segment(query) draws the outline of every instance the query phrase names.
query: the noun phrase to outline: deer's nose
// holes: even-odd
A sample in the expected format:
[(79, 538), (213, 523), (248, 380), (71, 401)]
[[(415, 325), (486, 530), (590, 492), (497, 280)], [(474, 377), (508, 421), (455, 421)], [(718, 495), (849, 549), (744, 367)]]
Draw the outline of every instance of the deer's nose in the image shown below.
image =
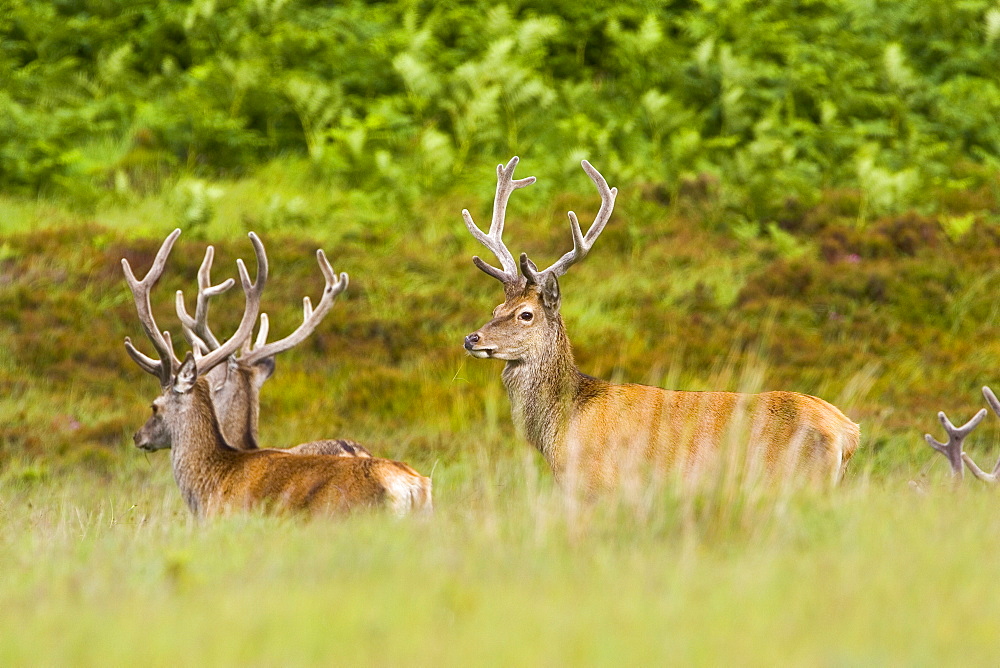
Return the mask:
[(480, 338), (479, 333), (473, 333), (466, 336), (464, 346), (468, 350), (472, 350), (475, 344), (479, 342)]

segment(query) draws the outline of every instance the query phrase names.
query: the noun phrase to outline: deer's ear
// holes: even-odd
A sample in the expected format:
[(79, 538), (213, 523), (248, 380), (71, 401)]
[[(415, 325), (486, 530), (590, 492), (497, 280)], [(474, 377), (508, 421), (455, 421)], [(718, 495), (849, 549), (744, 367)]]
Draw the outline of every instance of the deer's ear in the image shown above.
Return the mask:
[(557, 277), (554, 272), (546, 271), (539, 272), (535, 264), (523, 252), (520, 257), (521, 270), (528, 286), (536, 286), (542, 299), (543, 308), (552, 313), (557, 313), (561, 304), (561, 297)]
[(545, 273), (539, 288), (541, 294), (543, 306), (546, 310), (552, 313), (558, 313), (561, 303), (561, 296), (559, 284), (556, 276), (549, 273)]
[(262, 359), (256, 362), (252, 365), (253, 377), (253, 381), (259, 391), (263, 385), (271, 376), (275, 369), (275, 360), (273, 355)]
[(197, 368), (195, 359), (192, 353), (188, 352), (175, 377), (172, 390), (176, 393), (181, 394), (189, 392), (194, 385), (197, 378)]

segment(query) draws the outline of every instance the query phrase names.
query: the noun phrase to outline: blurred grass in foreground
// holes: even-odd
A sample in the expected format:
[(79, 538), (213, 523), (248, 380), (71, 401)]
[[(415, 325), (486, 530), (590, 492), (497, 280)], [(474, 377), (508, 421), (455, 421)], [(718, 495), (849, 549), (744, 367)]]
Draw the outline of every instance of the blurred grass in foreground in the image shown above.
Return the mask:
[(774, 665), (994, 663), (998, 657), (993, 620), (1000, 614), (990, 567), (1000, 546), (996, 495), (990, 489), (970, 488), (953, 495), (943, 486), (922, 497), (909, 491), (905, 477), (853, 481), (830, 495), (800, 493), (760, 508), (752, 525), (715, 535), (711, 518), (686, 523), (679, 500), (668, 491), (644, 517), (609, 503), (569, 523), (559, 496), (543, 480), (538, 490), (515, 458), (492, 467), (456, 473), (443, 464), (436, 473), (437, 513), (429, 521), (396, 521), (363, 516), (340, 522), (299, 522), (274, 518), (238, 517), (199, 526), (187, 518), (166, 467), (138, 459), (106, 479), (80, 473), (39, 484), (6, 485), (2, 500), (0, 620), (8, 631), (0, 643), (3, 663), (143, 663), (165, 665), (196, 658), (201, 664), (382, 664), (455, 665), (680, 663)]

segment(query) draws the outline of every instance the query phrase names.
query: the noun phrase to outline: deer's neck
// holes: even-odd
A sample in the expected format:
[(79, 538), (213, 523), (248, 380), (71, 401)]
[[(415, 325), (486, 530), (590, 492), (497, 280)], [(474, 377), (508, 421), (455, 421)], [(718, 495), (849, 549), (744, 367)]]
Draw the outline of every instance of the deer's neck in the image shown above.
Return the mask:
[(212, 397), (222, 432), (228, 443), (238, 450), (255, 450), (259, 447), (257, 438), (259, 407), (259, 390), (253, 380), (252, 372), (242, 366), (227, 370), (228, 375), (217, 385), (213, 385)]
[(511, 403), (513, 421), (518, 432), (533, 446), (540, 451), (553, 471), (561, 471), (564, 465), (564, 444), (575, 401), (584, 377), (576, 367), (571, 346), (563, 326), (559, 323), (554, 343), (545, 354), (529, 357), (515, 361), (508, 361), (502, 375)]
[(207, 382), (204, 378), (197, 380), (189, 401), (173, 427), (171, 457), (174, 476), (183, 497), (195, 515), (202, 515), (208, 507), (212, 495), (231, 468), (233, 456), (236, 452), (226, 441), (215, 412)]

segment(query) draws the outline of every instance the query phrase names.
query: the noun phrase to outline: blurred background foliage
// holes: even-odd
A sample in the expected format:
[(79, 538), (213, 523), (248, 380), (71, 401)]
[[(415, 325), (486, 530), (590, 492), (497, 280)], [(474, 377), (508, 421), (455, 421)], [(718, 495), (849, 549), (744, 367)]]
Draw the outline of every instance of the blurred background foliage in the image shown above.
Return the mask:
[(557, 176), (575, 170), (579, 159), (594, 155), (619, 184), (645, 184), (665, 200), (675, 199), (686, 183), (709, 183), (720, 204), (717, 222), (730, 225), (765, 222), (816, 204), (825, 188), (859, 189), (861, 218), (940, 204), (940, 192), (996, 184), (1000, 142), (1000, 6), (993, 0), (852, 0), (700, 1), (599, 3), (525, 0), (504, 3), (473, 1), (312, 2), (289, 0), (196, 0), (192, 1), (8, 0), (0, 14), (0, 185), (5, 191), (60, 196), (85, 207), (113, 192), (125, 196), (157, 190), (179, 175), (204, 179), (239, 177), (277, 158), (303, 157), (316, 175), (344, 189), (401, 202), (450, 189), (473, 169), (513, 154), (530, 155), (537, 171)]

